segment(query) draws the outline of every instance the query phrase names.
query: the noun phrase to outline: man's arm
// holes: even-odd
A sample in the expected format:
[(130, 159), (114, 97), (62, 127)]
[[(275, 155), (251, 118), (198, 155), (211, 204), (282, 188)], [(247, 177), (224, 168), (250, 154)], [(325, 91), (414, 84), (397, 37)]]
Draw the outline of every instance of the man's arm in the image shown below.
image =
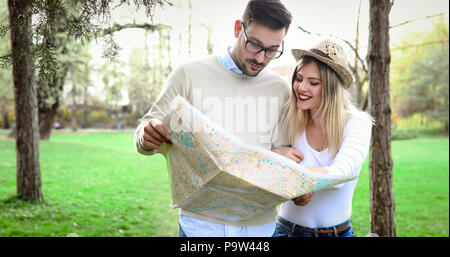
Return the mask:
[(134, 135), (136, 150), (143, 155), (152, 155), (159, 152), (160, 146), (164, 143), (170, 143), (170, 136), (168, 133), (166, 128), (162, 125), (162, 121), (169, 111), (171, 102), (178, 95), (186, 97), (187, 93), (185, 73), (183, 66), (179, 66), (172, 71), (165, 83), (157, 99), (148, 112), (145, 114), (137, 128)]

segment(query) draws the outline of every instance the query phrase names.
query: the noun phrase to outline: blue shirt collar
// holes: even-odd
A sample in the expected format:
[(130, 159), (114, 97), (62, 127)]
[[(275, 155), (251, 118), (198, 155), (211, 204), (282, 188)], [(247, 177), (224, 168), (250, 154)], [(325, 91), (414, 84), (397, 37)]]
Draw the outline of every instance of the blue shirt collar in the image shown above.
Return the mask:
[(221, 55), (218, 56), (218, 58), (221, 63), (225, 68), (237, 73), (242, 74), (244, 73), (237, 67), (237, 66), (231, 56), (230, 53), (231, 46), (229, 46), (228, 48), (227, 46), (227, 51), (226, 51)]

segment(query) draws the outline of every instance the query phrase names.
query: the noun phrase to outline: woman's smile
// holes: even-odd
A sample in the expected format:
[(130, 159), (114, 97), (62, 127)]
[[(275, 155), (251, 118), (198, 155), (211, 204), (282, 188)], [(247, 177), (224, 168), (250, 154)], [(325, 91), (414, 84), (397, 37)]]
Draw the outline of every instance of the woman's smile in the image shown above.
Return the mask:
[(313, 97), (303, 94), (299, 93), (298, 95), (298, 99), (301, 101), (306, 101), (311, 99)]

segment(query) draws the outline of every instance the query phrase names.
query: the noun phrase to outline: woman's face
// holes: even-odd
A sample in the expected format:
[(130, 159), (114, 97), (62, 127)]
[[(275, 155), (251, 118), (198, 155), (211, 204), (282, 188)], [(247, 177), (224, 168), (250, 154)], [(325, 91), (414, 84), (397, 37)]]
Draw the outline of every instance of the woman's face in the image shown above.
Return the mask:
[(322, 98), (321, 96), (322, 90), (322, 85), (321, 74), (318, 66), (314, 61), (305, 65), (298, 70), (296, 77), (293, 84), (293, 90), (296, 96), (297, 100), (297, 107), (303, 110), (310, 110), (312, 115), (316, 113), (320, 106)]

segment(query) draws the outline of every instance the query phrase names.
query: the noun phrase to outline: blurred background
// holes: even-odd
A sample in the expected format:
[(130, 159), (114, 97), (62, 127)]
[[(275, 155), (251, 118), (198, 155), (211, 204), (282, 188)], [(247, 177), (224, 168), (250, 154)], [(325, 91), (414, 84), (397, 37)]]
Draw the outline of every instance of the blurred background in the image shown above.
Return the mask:
[[(241, 18), (247, 1), (237, 0), (224, 1), (214, 0), (173, 0), (171, 5), (155, 6), (152, 17), (147, 16), (144, 9), (126, 5), (111, 9), (111, 19), (100, 26), (111, 26), (116, 29), (107, 39), (73, 40), (60, 41), (56, 48), (58, 66), (62, 68), (60, 86), (53, 92), (39, 95), (40, 116), (52, 121), (53, 128), (71, 130), (91, 128), (104, 129), (131, 129), (136, 126), (139, 118), (145, 114), (156, 99), (166, 77), (176, 65), (190, 59), (200, 58), (210, 54), (220, 54), (236, 42), (233, 33), (234, 20)], [(448, 39), (448, 2), (441, 0), (396, 0), (390, 13), (391, 73), (391, 93), (392, 117), (395, 128), (430, 127), (448, 134), (448, 62)], [(293, 14), (293, 22), (285, 41), (285, 52), (280, 59), (271, 62), (269, 67), (289, 79), (295, 62), (289, 50), (293, 48), (309, 48), (325, 38), (334, 39), (344, 46), (350, 59), (350, 64), (354, 69), (355, 84), (351, 89), (355, 101), (362, 109), (367, 109), (367, 65), (365, 61), (368, 42), (368, 1), (347, 0), (341, 1), (319, 1), (285, 0), (284, 3)], [(10, 66), (0, 70), (0, 127), (6, 129), (13, 128), (15, 120), (11, 74)], [(0, 39), (0, 54), (7, 53), (10, 45), (8, 33)], [(0, 4), (0, 16), (3, 22), (7, 22), (7, 5), (3, 0)], [(111, 43), (116, 50), (113, 62), (107, 56)], [(145, 29), (144, 24), (159, 25), (151, 29)], [(48, 138), (43, 131), (40, 138)]]
[[(235, 42), (233, 31), (235, 19), (240, 19), (247, 2), (242, 0), (206, 0), (128, 1), (109, 1), (107, 15), (86, 15), (70, 24), (64, 24), (55, 19), (50, 27), (40, 14), (52, 11), (39, 9), (33, 17), (33, 28), (38, 32), (34, 38), (34, 59), (39, 112), (39, 158), (37, 168), (38, 180), (42, 180), (42, 199), (36, 202), (24, 200), (18, 194), (15, 130), (16, 119), (11, 64), (10, 34), (7, 1), (0, 2), (0, 236), (178, 236), (178, 210), (172, 208), (170, 181), (165, 159), (161, 155), (143, 156), (135, 151), (133, 133), (140, 119), (154, 103), (168, 75), (174, 67), (185, 61), (222, 53)], [(395, 200), (395, 223), (397, 236), (449, 236), (449, 142), (448, 138), (449, 58), (449, 4), (447, 0), (395, 0), (390, 13), (390, 91), (392, 130), (393, 188)], [(350, 60), (349, 64), (355, 80), (350, 90), (356, 105), (363, 110), (368, 110), (368, 66), (366, 58), (369, 39), (369, 0), (358, 0), (281, 0), (293, 14), (293, 20), (285, 40), (284, 54), (268, 66), (289, 81), (295, 64), (289, 49), (310, 47), (329, 37), (343, 46)], [(367, 236), (370, 230), (370, 215), (369, 163), (367, 158), (362, 168), (353, 200), (353, 225), (356, 236)], [(69, 15), (83, 8), (70, 8), (70, 3), (83, 1), (62, 1)], [(150, 9), (134, 5), (139, 2), (157, 3)], [(51, 39), (52, 47), (45, 46), (46, 39)], [(87, 32), (98, 31), (97, 37)], [(46, 1), (53, 4), (61, 1)]]

